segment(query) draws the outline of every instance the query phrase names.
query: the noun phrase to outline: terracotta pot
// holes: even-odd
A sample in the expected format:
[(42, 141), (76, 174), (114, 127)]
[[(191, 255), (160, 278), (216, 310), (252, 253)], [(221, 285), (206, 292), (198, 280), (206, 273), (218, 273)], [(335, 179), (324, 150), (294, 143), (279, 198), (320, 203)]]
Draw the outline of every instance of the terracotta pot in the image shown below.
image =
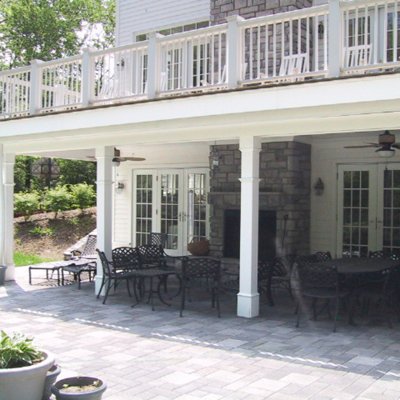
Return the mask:
[[(63, 379), (55, 383), (52, 387), (52, 393), (55, 394), (57, 400), (69, 400), (73, 399), (80, 400), (100, 400), (107, 386), (103, 381), (97, 378), (83, 376), (85, 377), (72, 377)], [(92, 383), (96, 381), (100, 382), (99, 383), (96, 389), (84, 392), (64, 392), (59, 390), (66, 386), (84, 386), (94, 384)]]
[(45, 359), (38, 363), (25, 367), (4, 369), (0, 369), (0, 400), (42, 400), (47, 371), (53, 366), (55, 360), (51, 354), (43, 352)]

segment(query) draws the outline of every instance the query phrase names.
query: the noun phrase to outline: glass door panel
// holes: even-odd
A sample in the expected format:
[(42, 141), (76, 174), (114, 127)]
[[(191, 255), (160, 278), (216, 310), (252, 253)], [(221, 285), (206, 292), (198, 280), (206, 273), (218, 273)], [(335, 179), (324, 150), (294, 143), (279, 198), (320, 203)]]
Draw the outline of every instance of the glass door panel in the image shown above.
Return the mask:
[(206, 178), (207, 176), (205, 172), (189, 172), (187, 175), (187, 201), (186, 210), (187, 222), (186, 226), (187, 232), (187, 243), (184, 244), (185, 248), (188, 242), (189, 244), (194, 238), (195, 240), (207, 237), (207, 193)]
[(379, 190), (382, 194), (381, 198), (380, 198), (378, 210), (382, 211), (378, 215), (377, 223), (378, 237), (380, 239), (378, 247), (389, 252), (400, 252), (400, 170), (393, 166), (381, 166), (380, 171), (380, 176), (384, 175), (381, 181), (383, 183)]
[(338, 222), (339, 226), (338, 233), (338, 256), (367, 256), (374, 239), (371, 235), (371, 226), (374, 222), (371, 213), (372, 205), (374, 201), (371, 197), (370, 181), (373, 174), (368, 166), (364, 167), (358, 166), (341, 166), (339, 169), (339, 199)]
[(160, 177), (160, 224), (161, 232), (167, 234), (167, 239), (166, 250), (172, 250), (181, 251), (181, 246), (179, 240), (181, 236), (180, 230), (181, 230), (180, 224), (182, 217), (180, 209), (181, 197), (181, 188), (180, 186), (182, 181), (180, 173), (162, 173)]
[(145, 173), (135, 175), (134, 213), (135, 229), (136, 234), (135, 241), (136, 246), (148, 243), (149, 234), (153, 229), (153, 186), (154, 180), (152, 174), (143, 174)]

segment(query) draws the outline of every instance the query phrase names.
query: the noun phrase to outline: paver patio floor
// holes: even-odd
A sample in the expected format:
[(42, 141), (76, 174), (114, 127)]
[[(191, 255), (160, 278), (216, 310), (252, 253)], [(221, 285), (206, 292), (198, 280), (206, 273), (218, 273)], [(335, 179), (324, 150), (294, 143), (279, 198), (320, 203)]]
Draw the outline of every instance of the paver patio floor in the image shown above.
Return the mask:
[(400, 326), (397, 321), (391, 330), (382, 322), (366, 323), (353, 327), (339, 320), (337, 333), (332, 333), (332, 321), (304, 322), (298, 330), (294, 325), (293, 306), (284, 294), (276, 299), (278, 305), (270, 308), (262, 298), (261, 316), (252, 320), (235, 317), (235, 295), (225, 295), (221, 306), (222, 318), (218, 320), (215, 310), (211, 310), (209, 301), (199, 305), (196, 301), (189, 304), (183, 318), (179, 317), (177, 300), (169, 307), (157, 303), (154, 313), (146, 303), (131, 308), (132, 300), (121, 290), (111, 295), (106, 305), (95, 299), (93, 284), (84, 282), (80, 291), (75, 285), (60, 287), (49, 287), (37, 282), (32, 286), (28, 286), (28, 272), (26, 268), (17, 268), (17, 282), (0, 287), (0, 328), (9, 332), (20, 331), (34, 336), (37, 344), (54, 353), (62, 371), (61, 377), (76, 375), (92, 375), (107, 381), (108, 387), (103, 398), (107, 400), (154, 400), (283, 399), (345, 400), (356, 399), (400, 399)]

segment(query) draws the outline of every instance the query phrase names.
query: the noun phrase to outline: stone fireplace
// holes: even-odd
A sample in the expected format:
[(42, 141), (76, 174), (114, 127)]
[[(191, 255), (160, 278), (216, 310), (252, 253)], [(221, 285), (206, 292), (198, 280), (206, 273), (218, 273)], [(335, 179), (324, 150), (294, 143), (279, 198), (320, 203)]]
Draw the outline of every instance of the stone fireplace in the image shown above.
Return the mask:
[[(263, 248), (263, 252), (259, 253), (259, 257), (267, 258), (283, 254), (307, 254), (309, 250), (310, 216), (310, 194), (311, 150), (310, 145), (298, 142), (263, 143), (260, 155), (260, 218), (259, 248)], [(240, 227), (232, 225), (226, 227), (226, 223), (233, 223), (225, 217), (237, 209), (236, 216), (232, 217), (235, 222), (240, 221), (240, 191), (241, 155), (238, 145), (234, 144), (210, 146), (212, 160), (218, 159), (218, 165), (213, 165), (210, 174), (210, 191), (209, 195), (210, 213), (210, 251), (212, 255), (221, 256), (234, 255), (231, 250), (227, 251), (224, 247), (228, 241), (233, 240), (236, 247), (240, 245), (240, 235), (239, 243), (235, 242)], [(226, 236), (226, 231), (234, 237)]]

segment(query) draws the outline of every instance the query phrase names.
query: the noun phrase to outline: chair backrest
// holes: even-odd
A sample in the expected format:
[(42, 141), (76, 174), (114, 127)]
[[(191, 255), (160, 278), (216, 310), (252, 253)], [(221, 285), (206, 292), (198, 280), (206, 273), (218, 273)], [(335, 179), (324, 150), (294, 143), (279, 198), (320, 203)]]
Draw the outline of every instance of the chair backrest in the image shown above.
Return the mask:
[(159, 265), (162, 261), (164, 254), (163, 248), (159, 245), (155, 245), (149, 244), (151, 245), (143, 245), (139, 246), (136, 248), (140, 258), (141, 265), (144, 267), (149, 264)]
[(140, 269), (140, 258), (137, 249), (130, 247), (120, 247), (112, 249), (112, 254), (113, 270), (125, 270)]
[(314, 289), (337, 289), (339, 283), (337, 270), (334, 266), (330, 265), (322, 265), (317, 263), (309, 262), (299, 262), (297, 265), (297, 273), (299, 280), (301, 289), (313, 288)]
[(345, 68), (351, 68), (365, 66), (372, 64), (372, 49), (370, 44), (366, 44), (364, 45), (353, 46), (345, 48), (345, 62), (344, 64)]
[(96, 254), (97, 236), (95, 235), (88, 235), (87, 240), (80, 256), (81, 257), (93, 256)]
[(188, 257), (182, 259), (182, 272), (183, 278), (207, 278), (219, 283), (221, 275), (221, 261), (218, 259), (207, 257)]
[(103, 271), (103, 275), (108, 277), (112, 275), (112, 269), (108, 260), (104, 252), (99, 250), (100, 249), (96, 249), (97, 252), (100, 259)]
[(300, 54), (296, 54), (285, 56), (282, 59), (279, 74), (280, 77), (284, 77), (294, 75), (300, 75), (309, 71), (308, 62), (308, 57), (307, 53), (302, 53)]
[(155, 245), (160, 246), (164, 249), (166, 247), (168, 236), (166, 233), (155, 232), (151, 232), (149, 236), (149, 245)]

